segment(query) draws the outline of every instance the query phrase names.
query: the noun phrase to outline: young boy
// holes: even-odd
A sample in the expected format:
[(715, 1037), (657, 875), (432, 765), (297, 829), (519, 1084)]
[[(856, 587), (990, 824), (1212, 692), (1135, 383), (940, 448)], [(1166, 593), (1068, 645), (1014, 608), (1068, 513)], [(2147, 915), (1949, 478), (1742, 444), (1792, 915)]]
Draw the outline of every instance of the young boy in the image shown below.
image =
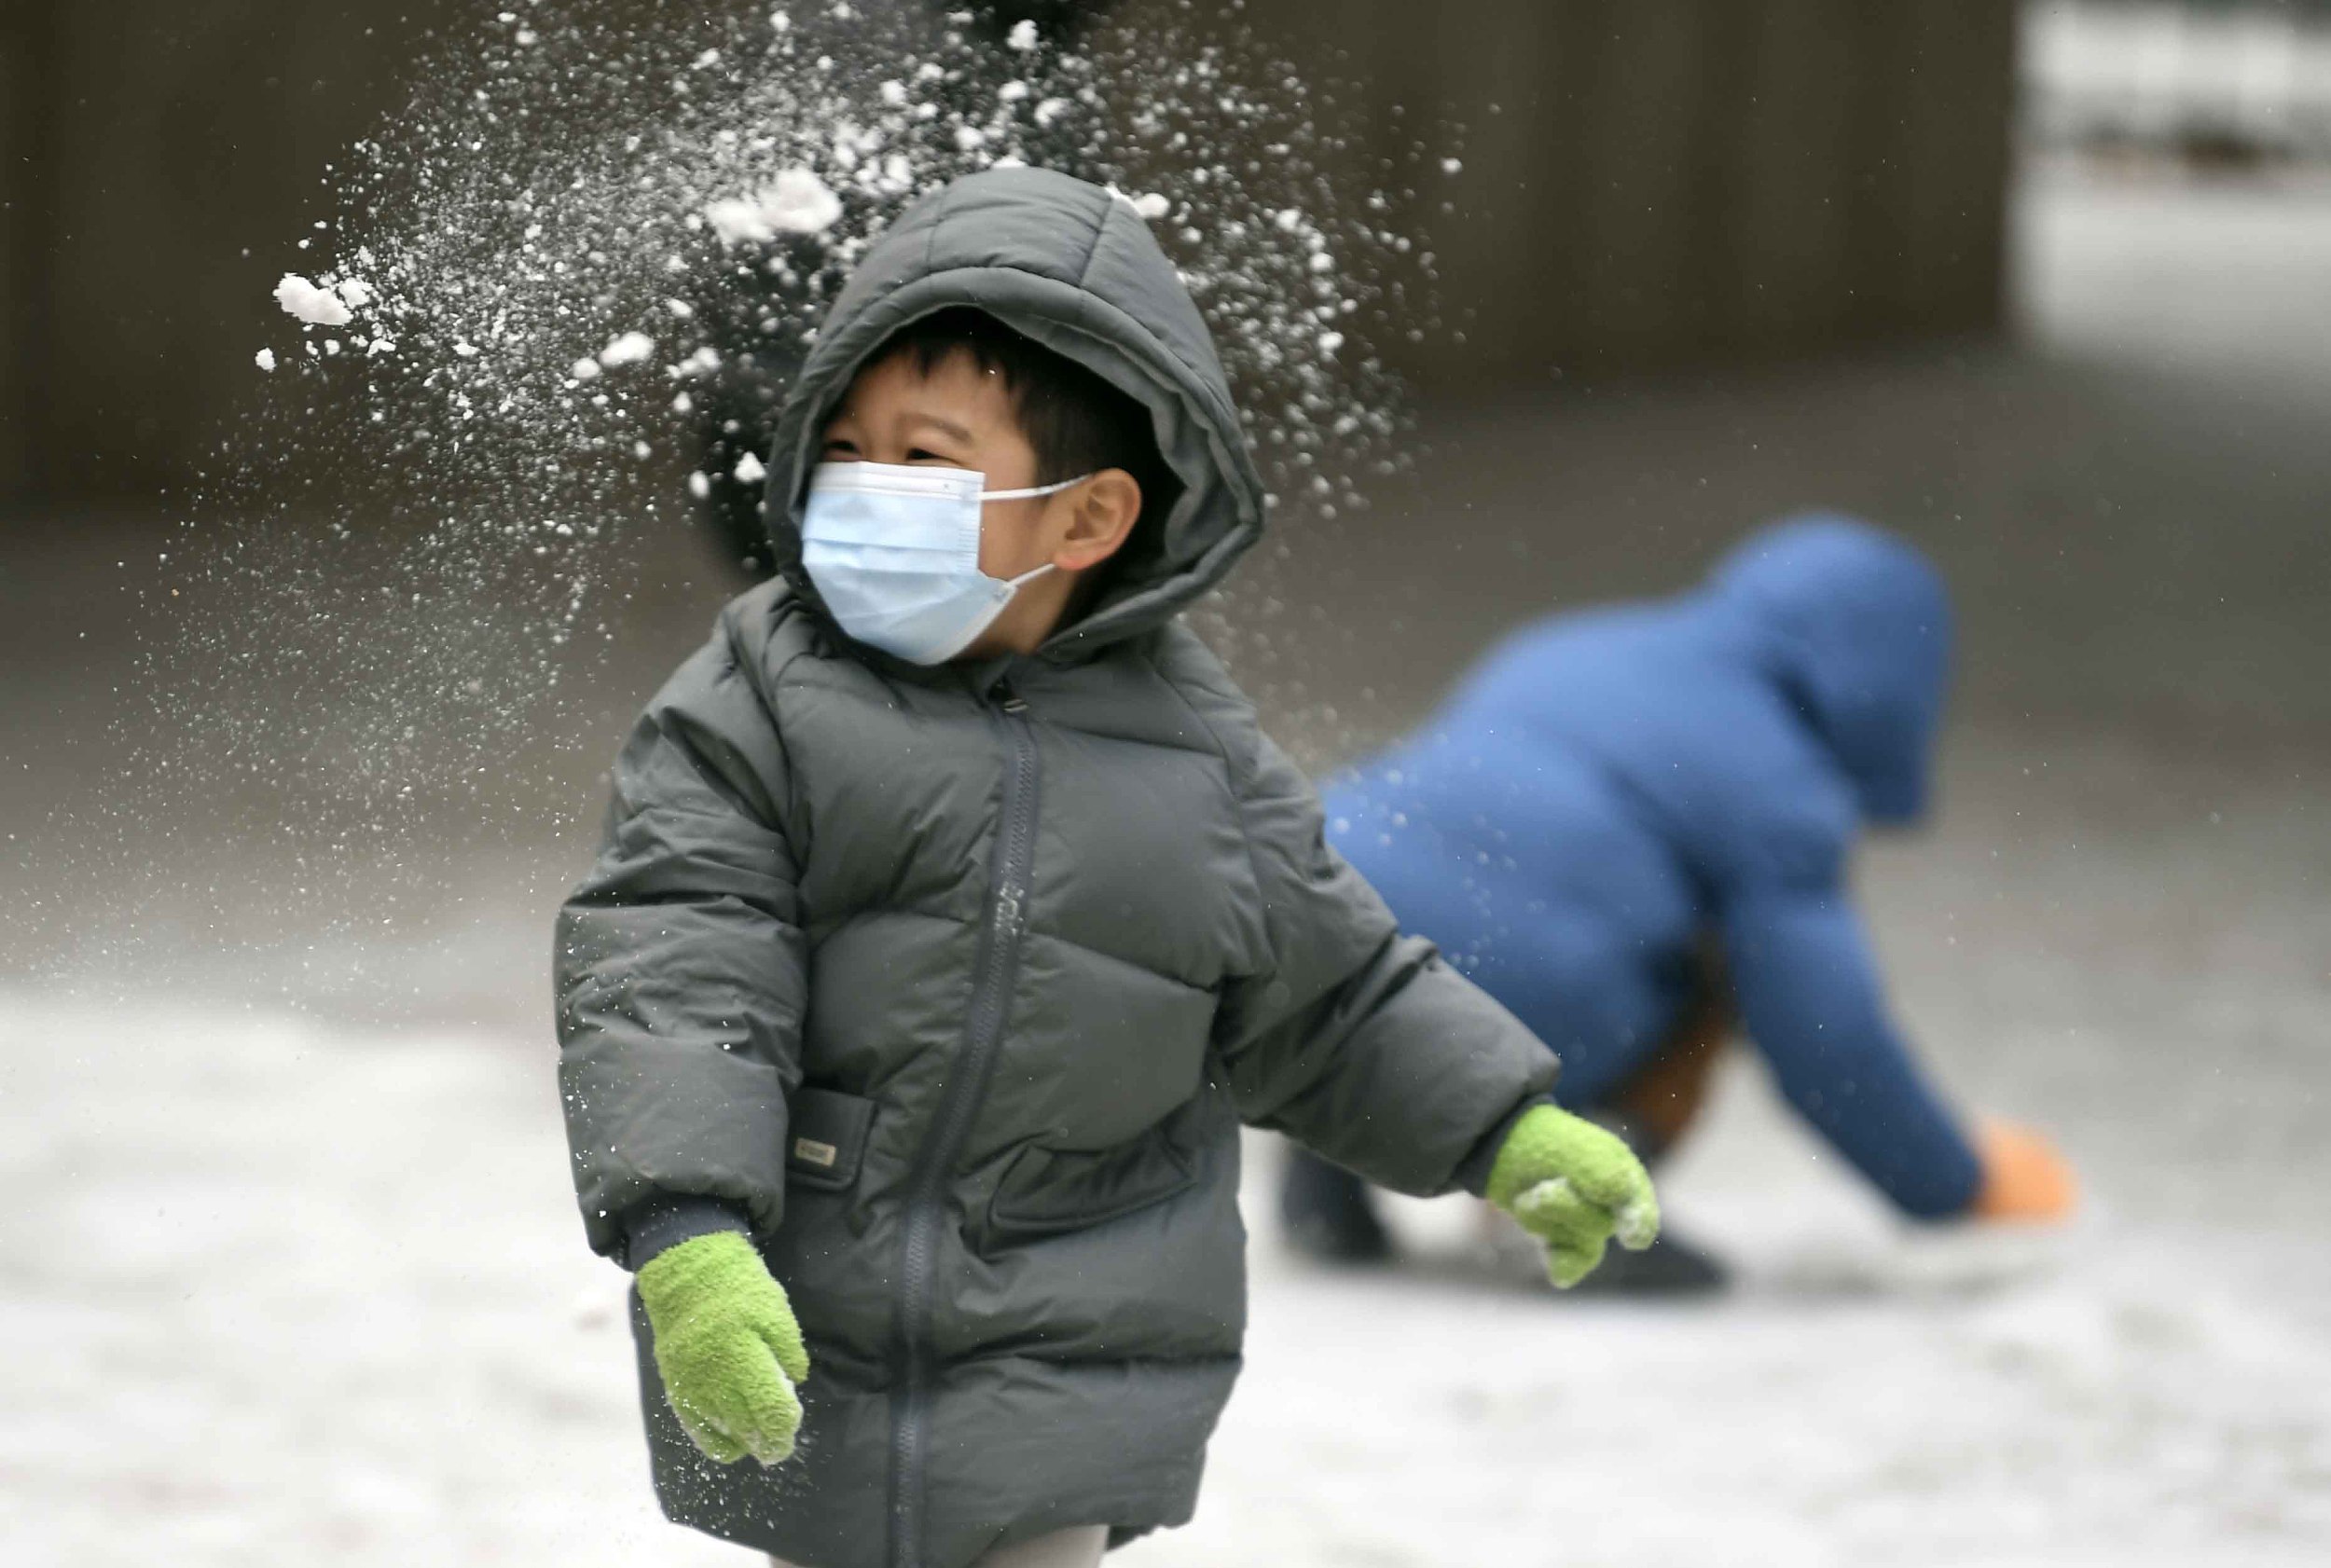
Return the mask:
[[(1965, 1124), (1932, 1088), (1886, 1011), (1883, 979), (1846, 879), (1854, 843), (1865, 828), (1907, 824), (1923, 813), (1950, 667), (1952, 611), (1939, 574), (1910, 546), (1853, 519), (1810, 515), (1753, 534), (1698, 588), (1655, 603), (1558, 615), (1515, 635), (1478, 667), (1420, 731), (1330, 791), (1331, 836), (1410, 928), (1437, 942), (1563, 1055), (1562, 1102), (1623, 1131), (1643, 1157), (1653, 1160), (1686, 1133), (1735, 1015), (1805, 1121), (1905, 1215), (1924, 1220), (2054, 1221), (2075, 1202), (2071, 1170), (2039, 1133), (1993, 1121)], [(1291, 1231), (1308, 1249), (1347, 1260), (1382, 1253), (1386, 1241), (1357, 1177), (1298, 1156), (1282, 1196)], [(1721, 1270), (1671, 1237), (1596, 1280), (1602, 1289), (1708, 1289)]]
[(812, 1568), (1097, 1562), (1104, 1545), (1191, 1517), (1206, 1442), (1237, 1372), (1244, 1313), (1237, 1123), (1274, 1127), (1392, 1189), (1483, 1191), (1545, 1240), (1558, 1284), (1591, 1270), (1608, 1236), (1648, 1245), (1658, 1220), (1649, 1181), (1619, 1140), (1550, 1104), (1553, 1058), (1519, 1023), (1411, 939), (1325, 843), (1316, 797), (1177, 612), (1219, 580), (1259, 533), (1262, 499), (1208, 335), (1172, 268), (1129, 205), (1070, 177), (1024, 168), (966, 177), (916, 205), (884, 234), (835, 305), (780, 419), (768, 468), (768, 516), (780, 575), (729, 605), (713, 638), (653, 700), (617, 762), (605, 851), (561, 916), (558, 957), (562, 1092), (589, 1241), (637, 1271), (634, 1317), (658, 1496), (670, 1518)]

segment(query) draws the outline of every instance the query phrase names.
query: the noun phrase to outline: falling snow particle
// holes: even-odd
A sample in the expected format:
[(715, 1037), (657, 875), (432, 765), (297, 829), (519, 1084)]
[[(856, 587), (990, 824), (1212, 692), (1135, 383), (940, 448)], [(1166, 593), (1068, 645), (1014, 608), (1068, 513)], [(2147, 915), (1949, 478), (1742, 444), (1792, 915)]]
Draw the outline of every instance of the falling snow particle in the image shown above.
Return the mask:
[(750, 485), (759, 483), (766, 477), (766, 470), (755, 454), (749, 451), (740, 457), (733, 471), (733, 478), (740, 484)]
[(260, 370), (270, 373), (276, 369), (278, 364), (272, 349), (263, 348), (255, 355), (255, 362)]
[(771, 184), (748, 198), (721, 199), (707, 206), (703, 215), (725, 244), (766, 243), (781, 233), (815, 234), (823, 232), (843, 215), (840, 199), (817, 174), (805, 167), (781, 171)]
[(309, 324), (334, 326), (345, 324), (352, 320), (352, 313), (340, 297), (297, 274), (283, 275), (273, 296), (285, 312)]
[(1031, 20), (1022, 20), (1014, 26), (1007, 36), (1007, 47), (1016, 51), (1030, 52), (1038, 48), (1039, 40), (1037, 23)]
[(1135, 196), (1117, 188), (1113, 185), (1108, 187), (1110, 195), (1146, 220), (1154, 221), (1163, 217), (1170, 211), (1171, 201), (1161, 193), (1150, 193)]
[(597, 356), (598, 364), (603, 369), (613, 369), (644, 363), (655, 355), (656, 346), (654, 339), (642, 332), (631, 331), (615, 337)]

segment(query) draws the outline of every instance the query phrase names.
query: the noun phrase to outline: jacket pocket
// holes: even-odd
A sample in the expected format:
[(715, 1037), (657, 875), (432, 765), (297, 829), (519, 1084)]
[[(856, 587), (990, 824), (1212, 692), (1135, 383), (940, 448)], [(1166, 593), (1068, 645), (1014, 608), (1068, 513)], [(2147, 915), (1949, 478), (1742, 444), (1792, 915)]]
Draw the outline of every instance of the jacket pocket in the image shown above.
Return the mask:
[(1006, 1170), (989, 1204), (990, 1233), (1002, 1241), (1091, 1228), (1163, 1202), (1189, 1190), (1197, 1181), (1193, 1157), (1171, 1136), (1171, 1118), (1126, 1143), (1099, 1152), (1072, 1152), (1030, 1147), (1015, 1157)]
[(864, 1157), (875, 1109), (874, 1100), (843, 1093), (806, 1086), (797, 1090), (790, 1101), (786, 1164), (788, 1184), (816, 1190), (844, 1191), (855, 1184)]

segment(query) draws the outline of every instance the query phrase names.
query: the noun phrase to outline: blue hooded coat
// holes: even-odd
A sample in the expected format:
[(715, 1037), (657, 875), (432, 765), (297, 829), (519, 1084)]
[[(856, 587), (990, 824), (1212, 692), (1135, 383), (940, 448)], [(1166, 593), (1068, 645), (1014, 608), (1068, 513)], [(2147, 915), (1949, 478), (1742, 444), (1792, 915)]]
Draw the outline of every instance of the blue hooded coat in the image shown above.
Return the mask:
[(1741, 1019), (1792, 1105), (1906, 1214), (1953, 1217), (1972, 1203), (1981, 1174), (1965, 1135), (1926, 1083), (1886, 1011), (1877, 963), (1845, 883), (1850, 849), (1862, 822), (1906, 823), (1921, 816), (1951, 660), (1950, 605), (1938, 574), (1912, 548), (1841, 517), (1802, 516), (1753, 536), (1697, 590), (1652, 604), (1553, 617), (1519, 633), (1492, 653), (1421, 731), (1347, 777), (1326, 794), (1331, 842), (1385, 897), (1404, 928), (1437, 942), (1456, 965), (1526, 1023), (1563, 1060), (1562, 1102), (1593, 1107), (1656, 1054), (1693, 997), (1703, 938), (1717, 938)]

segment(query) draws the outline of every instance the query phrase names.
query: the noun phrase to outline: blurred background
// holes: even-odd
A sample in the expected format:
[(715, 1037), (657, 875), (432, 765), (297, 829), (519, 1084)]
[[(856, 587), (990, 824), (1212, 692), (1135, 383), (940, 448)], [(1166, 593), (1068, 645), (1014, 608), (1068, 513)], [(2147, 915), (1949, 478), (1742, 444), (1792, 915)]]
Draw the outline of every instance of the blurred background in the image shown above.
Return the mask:
[[(1484, 1277), (1446, 1209), (1402, 1208), (1420, 1262), (1384, 1281), (1309, 1272), (1279, 1253), (1257, 1204), (1256, 1337), (1195, 1526), (1127, 1551), (1126, 1563), (2314, 1563), (2331, 1549), (2331, 1150), (2322, 1134), (2331, 1038), (2331, 4), (1474, 0), (1423, 10), (1386, 0), (1124, 0), (1107, 26), (1243, 27), (1342, 83), (1359, 170), (1428, 123), (1464, 126), (1464, 180), (1426, 199), (1440, 268), (1436, 328), (1385, 343), (1415, 394), (1403, 466), (1362, 512), (1283, 528), (1232, 610), (1265, 628), (1239, 663), (1276, 728), (1323, 771), (1400, 730), (1502, 630), (1537, 612), (1684, 587), (1748, 528), (1809, 504), (1848, 509), (1902, 531), (1939, 562), (1961, 607), (1964, 659), (1933, 829), (1872, 849), (1860, 871), (1904, 1022), (1956, 1098), (2054, 1127), (2090, 1183), (2089, 1221), (2048, 1248), (1963, 1248), (1897, 1233), (1740, 1066), (1671, 1185), (1674, 1206), (1745, 1271), (1720, 1304), (1660, 1310), (1558, 1302)], [(731, 541), (684, 501), (685, 441), (655, 459), (661, 509), (628, 512), (591, 559), (597, 638), (553, 646), (536, 600), (448, 568), (425, 598), (372, 592), (369, 571), (414, 524), (358, 475), (259, 441), (257, 348), (283, 327), (270, 290), (331, 202), (331, 172), (490, 7), (451, 0), (8, 0), (0, 18), (0, 1324), (20, 1355), (0, 1398), (0, 1528), (13, 1561), (747, 1561), (660, 1523), (648, 1492), (613, 1270), (585, 1254), (566, 1183), (547, 1011), (549, 915), (592, 851), (606, 764), (630, 716), (740, 584)], [(458, 693), (517, 673), (525, 698), (486, 723)]]

